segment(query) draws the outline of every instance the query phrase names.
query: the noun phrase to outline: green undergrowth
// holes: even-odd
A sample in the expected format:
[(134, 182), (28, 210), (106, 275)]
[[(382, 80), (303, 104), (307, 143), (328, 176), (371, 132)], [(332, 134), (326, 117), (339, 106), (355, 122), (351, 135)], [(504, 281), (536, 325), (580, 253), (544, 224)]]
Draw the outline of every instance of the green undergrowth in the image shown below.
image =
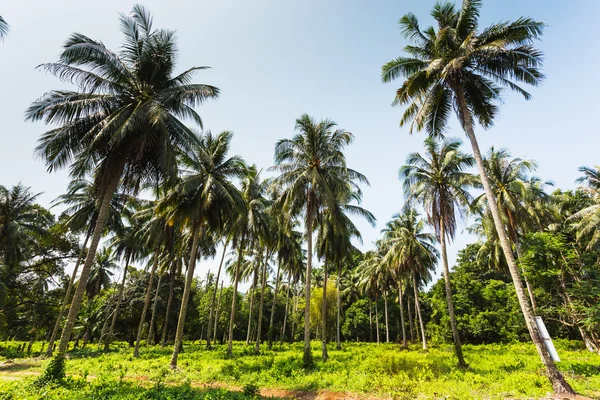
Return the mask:
[[(320, 361), (320, 343), (313, 342), (313, 352), (316, 363), (312, 370), (302, 368), (302, 343), (275, 345), (272, 351), (264, 346), (261, 355), (253, 355), (253, 347), (235, 343), (233, 360), (226, 357), (226, 345), (217, 345), (210, 352), (200, 343), (186, 343), (179, 359), (179, 368), (173, 371), (168, 367), (172, 348), (148, 347), (142, 348), (139, 360), (132, 357), (133, 350), (121, 343), (108, 353), (97, 351), (95, 346), (69, 353), (66, 374), (72, 382), (91, 382), (82, 390), (87, 391), (98, 390), (106, 392), (106, 396), (70, 397), (68, 398), (109, 398), (110, 390), (122, 390), (114, 398), (189, 398), (169, 393), (169, 391), (197, 391), (196, 387), (204, 384), (221, 385), (239, 390), (240, 397), (245, 388), (250, 396), (259, 388), (282, 389), (313, 392), (323, 390), (369, 394), (400, 399), (422, 398), (467, 399), (541, 398), (552, 390), (533, 345), (523, 343), (464, 346), (464, 351), (469, 367), (466, 371), (458, 368), (450, 346), (436, 346), (423, 353), (416, 345), (405, 351), (395, 344), (346, 343), (339, 352), (334, 345), (329, 347), (329, 362)], [(562, 361), (558, 366), (576, 391), (593, 398), (600, 396), (600, 356), (586, 351), (579, 342), (556, 341)], [(49, 361), (28, 358), (14, 360), (15, 371), (0, 368), (0, 393), (21, 390), (25, 385), (15, 385), (15, 379), (42, 371)], [(147, 397), (146, 391), (166, 390), (164, 397)], [(212, 397), (194, 393), (190, 398), (227, 399), (237, 397)], [(68, 385), (55, 390), (70, 394)], [(19, 365), (28, 367), (19, 370)]]

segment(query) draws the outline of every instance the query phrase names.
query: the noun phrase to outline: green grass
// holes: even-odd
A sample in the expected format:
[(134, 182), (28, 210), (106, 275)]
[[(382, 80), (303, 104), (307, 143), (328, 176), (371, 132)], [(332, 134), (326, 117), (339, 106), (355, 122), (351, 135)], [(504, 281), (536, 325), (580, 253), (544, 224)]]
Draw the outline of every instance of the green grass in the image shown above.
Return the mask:
[[(523, 343), (464, 346), (465, 355), (470, 366), (467, 370), (458, 369), (450, 346), (437, 346), (424, 353), (415, 347), (403, 352), (397, 344), (346, 343), (340, 352), (329, 347), (330, 360), (324, 364), (320, 359), (320, 343), (314, 342), (313, 347), (316, 364), (314, 369), (307, 371), (302, 368), (302, 344), (275, 346), (271, 352), (264, 347), (261, 356), (252, 355), (253, 347), (246, 347), (241, 343), (236, 343), (232, 360), (226, 359), (226, 346), (217, 346), (213, 351), (205, 351), (203, 345), (187, 343), (179, 359), (179, 370), (171, 371), (168, 367), (172, 348), (142, 348), (140, 359), (133, 359), (132, 351), (124, 344), (108, 353), (98, 352), (95, 345), (84, 351), (71, 351), (67, 365), (67, 375), (74, 386), (48, 390), (57, 398), (107, 398), (112, 395), (121, 398), (213, 398), (211, 393), (200, 391), (205, 385), (241, 390), (246, 385), (253, 384), (262, 389), (284, 389), (292, 391), (320, 391), (347, 392), (405, 399), (421, 398), (467, 399), (538, 398), (548, 395), (551, 389), (533, 345)], [(556, 341), (562, 361), (558, 366), (578, 393), (592, 397), (600, 397), (600, 356), (586, 351), (579, 342)], [(30, 359), (15, 359), (14, 363), (0, 368), (0, 393), (15, 393), (13, 397), (0, 398), (39, 398), (40, 392), (30, 387), (29, 382), (42, 371), (48, 360)], [(72, 392), (84, 397), (65, 396)], [(182, 390), (185, 395), (176, 395), (176, 390)]]

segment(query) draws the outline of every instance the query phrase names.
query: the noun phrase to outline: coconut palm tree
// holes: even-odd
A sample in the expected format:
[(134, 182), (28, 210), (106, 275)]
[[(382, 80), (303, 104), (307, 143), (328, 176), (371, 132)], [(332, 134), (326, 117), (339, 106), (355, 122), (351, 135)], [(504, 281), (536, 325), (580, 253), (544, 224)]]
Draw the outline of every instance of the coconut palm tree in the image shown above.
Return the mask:
[[(347, 168), (343, 149), (353, 140), (353, 135), (341, 129), (333, 130), (337, 124), (329, 119), (317, 122), (305, 113), (296, 122), (297, 134), (291, 139), (284, 139), (277, 142), (275, 150), (275, 165), (273, 169), (281, 173), (274, 181), (282, 188), (282, 194), (278, 201), (281, 202), (281, 206), (290, 217), (304, 212), (304, 222), (308, 245), (305, 290), (305, 310), (310, 310), (310, 295), (312, 270), (313, 236), (316, 219), (324, 206), (335, 206), (338, 193), (347, 190), (349, 182), (367, 182), (365, 177), (353, 170)], [(305, 311), (304, 334), (304, 365), (308, 367), (313, 364), (310, 343), (310, 313)]]
[(580, 240), (585, 237), (589, 238), (588, 250), (597, 245), (600, 239), (600, 167), (597, 166), (593, 168), (583, 166), (578, 169), (584, 175), (576, 180), (579, 184), (584, 184), (581, 188), (585, 193), (589, 195), (591, 204), (585, 206), (579, 211), (573, 214), (568, 220), (576, 222), (575, 226), (577, 234), (577, 239)]
[[(85, 236), (82, 247), (74, 268), (64, 296), (54, 328), (51, 335), (46, 353), (48, 357), (52, 356), (55, 341), (62, 322), (63, 316), (69, 302), (73, 286), (82, 260), (86, 253), (86, 249), (89, 239), (92, 234), (98, 215), (97, 196), (95, 188), (92, 182), (84, 178), (72, 180), (69, 184), (66, 193), (56, 198), (53, 202), (53, 206), (67, 206), (64, 212), (68, 217), (64, 224), (73, 231), (85, 231)], [(110, 203), (110, 207), (105, 225), (105, 233), (112, 231), (123, 229), (122, 215), (128, 196), (121, 194), (115, 194)]]
[[(394, 270), (393, 276), (412, 278), (414, 296), (421, 333), (423, 349), (427, 348), (424, 326), (421, 311), (418, 289), (421, 283), (426, 283), (430, 278), (430, 272), (438, 262), (439, 254), (435, 246), (436, 240), (435, 235), (424, 231), (425, 221), (419, 218), (418, 212), (410, 207), (405, 207), (401, 214), (394, 215), (392, 221), (389, 222), (384, 230), (384, 236), (383, 240), (387, 251), (382, 261)], [(407, 339), (403, 331), (403, 343)], [(401, 289), (398, 295), (402, 296)], [(400, 281), (399, 286), (403, 285)]]
[(113, 270), (118, 269), (118, 265), (111, 248), (107, 246), (101, 249), (97, 254), (86, 287), (86, 293), (88, 297), (88, 301), (90, 301), (99, 294), (102, 289), (108, 287), (111, 281), (111, 277), (113, 276)]
[(176, 153), (190, 151), (199, 140), (180, 120), (187, 117), (200, 125), (201, 120), (193, 107), (219, 95), (218, 89), (212, 86), (190, 83), (194, 73), (204, 67), (191, 68), (173, 77), (176, 53), (174, 32), (166, 30), (153, 30), (151, 15), (141, 6), (135, 5), (130, 15), (121, 15), (120, 20), (125, 41), (118, 53), (109, 50), (103, 43), (76, 32), (66, 41), (59, 62), (44, 64), (40, 67), (65, 81), (76, 83), (78, 89), (74, 91), (67, 90), (51, 91), (32, 103), (26, 112), (26, 119), (33, 121), (41, 120), (56, 127), (41, 136), (35, 153), (45, 161), (49, 171), (54, 171), (70, 165), (70, 175), (79, 178), (92, 171), (98, 197), (98, 216), (87, 255), (80, 276), (81, 285), (76, 290), (58, 349), (65, 352), (80, 307), (84, 289), (106, 221), (111, 200), (123, 176), (127, 182), (158, 176), (171, 179), (177, 172)]
[(456, 219), (470, 204), (472, 199), (468, 191), (470, 187), (477, 186), (478, 181), (475, 176), (466, 171), (474, 162), (473, 158), (460, 151), (460, 141), (451, 139), (440, 141), (428, 137), (425, 141), (425, 156), (415, 152), (410, 154), (407, 158), (406, 165), (400, 168), (399, 176), (403, 183), (404, 192), (410, 202), (419, 202), (425, 209), (429, 223), (434, 227), (440, 244), (444, 276), (447, 303), (456, 356), (461, 367), (466, 367), (455, 318), (446, 247), (446, 241), (454, 238), (456, 227)]
[(2, 16), (0, 16), (0, 40), (1, 40), (7, 35), (9, 30), (9, 26)]
[[(517, 157), (513, 159), (506, 149), (495, 150), (492, 146), (484, 160), (484, 165), (493, 190), (506, 231), (515, 248), (517, 258), (521, 258), (520, 238), (526, 233), (543, 229), (549, 222), (551, 217), (548, 205), (551, 197), (543, 190), (546, 185), (552, 186), (552, 182), (542, 182), (539, 178), (529, 177), (529, 173), (536, 171), (537, 165), (535, 161)], [(480, 215), (486, 213), (488, 217), (491, 216), (488, 210), (486, 197), (482, 194), (473, 201), (474, 205)], [(533, 312), (536, 313), (536, 304), (533, 290), (526, 275), (522, 273), (530, 299)], [(491, 233), (491, 238), (498, 240), (497, 233)]]
[(410, 13), (401, 18), (400, 25), (403, 35), (411, 43), (404, 48), (408, 56), (401, 56), (385, 64), (382, 68), (382, 82), (389, 82), (401, 77), (407, 78), (396, 93), (394, 105), (408, 105), (401, 120), (401, 126), (409, 123), (418, 130), (425, 129), (431, 136), (439, 136), (445, 131), (453, 108), (471, 144), (479, 173), (523, 314), (531, 337), (541, 358), (556, 394), (574, 395), (573, 391), (556, 367), (542, 341), (527, 298), (524, 292), (520, 276), (492, 189), (491, 184), (487, 178), (481, 153), (474, 130), (475, 120), (484, 128), (491, 127), (497, 113), (502, 89), (507, 87), (528, 99), (532, 96), (517, 84), (521, 82), (535, 86), (541, 83), (543, 76), (540, 70), (542, 63), (542, 54), (533, 44), (543, 33), (544, 23), (523, 16), (514, 21), (503, 21), (481, 29), (479, 25), (480, 0), (464, 0), (459, 10), (452, 3), (437, 3), (431, 13), (439, 26), (421, 30), (416, 16)]
[(232, 133), (226, 131), (214, 136), (209, 130), (199, 138), (199, 143), (194, 146), (192, 154), (181, 154), (181, 181), (165, 196), (159, 209), (163, 208), (166, 221), (175, 220), (186, 220), (191, 237), (189, 241), (191, 246), (187, 273), (183, 296), (180, 309), (173, 353), (170, 364), (171, 368), (176, 368), (178, 356), (182, 339), (188, 302), (199, 248), (202, 241), (209, 239), (212, 233), (220, 232), (227, 222), (240, 212), (244, 205), (244, 200), (240, 192), (233, 184), (232, 179), (242, 177), (245, 169), (242, 159), (237, 156), (227, 156), (231, 145)]
[(367, 295), (370, 302), (374, 297), (375, 301), (375, 316), (376, 338), (377, 344), (380, 344), (379, 316), (378, 309), (379, 297), (384, 290), (384, 286), (386, 281), (385, 276), (388, 272), (382, 260), (383, 249), (379, 246), (382, 243), (377, 243), (377, 249), (366, 252), (363, 259), (358, 267), (359, 269), (360, 280), (358, 284), (361, 293)]
[[(316, 245), (318, 256), (324, 259), (324, 288), (327, 287), (328, 272), (326, 266), (331, 265), (337, 265), (337, 288), (336, 344), (337, 350), (341, 349), (340, 332), (341, 304), (341, 295), (340, 278), (343, 263), (351, 261), (352, 257), (358, 251), (351, 242), (352, 238), (363, 242), (360, 232), (348, 215), (361, 216), (373, 226), (376, 220), (373, 214), (353, 202), (360, 203), (363, 192), (357, 191), (352, 192), (348, 184), (348, 191), (339, 193), (339, 200), (333, 207), (328, 206), (323, 209), (319, 225), (319, 232)], [(327, 332), (327, 320), (326, 316), (327, 304), (327, 296), (324, 295), (322, 305), (322, 331)], [(324, 361), (328, 359), (325, 334), (322, 339), (322, 357)]]

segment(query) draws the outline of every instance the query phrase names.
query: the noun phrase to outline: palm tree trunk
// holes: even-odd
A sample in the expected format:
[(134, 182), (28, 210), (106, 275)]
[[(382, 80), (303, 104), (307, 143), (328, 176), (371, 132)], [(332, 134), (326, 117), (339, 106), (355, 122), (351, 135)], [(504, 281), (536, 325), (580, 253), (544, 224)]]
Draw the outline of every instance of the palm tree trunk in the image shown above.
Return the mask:
[(269, 325), (268, 336), (268, 349), (272, 349), (272, 346), (274, 338), (274, 318), (277, 300), (277, 295), (279, 290), (280, 268), (281, 263), (281, 259), (279, 257), (278, 261), (278, 265), (277, 267), (275, 287), (271, 312)]
[[(298, 316), (299, 296), (298, 292), (294, 293), (296, 294), (292, 293), (292, 298), (294, 303), (294, 307), (292, 321), (292, 326), (290, 339), (290, 343), (294, 343), (295, 339), (296, 327), (296, 320)], [(298, 284), (298, 280), (296, 279), (294, 284)]]
[(311, 194), (309, 193), (308, 197), (306, 226), (307, 232), (307, 245), (308, 249), (305, 282), (305, 300), (304, 323), (304, 348), (303, 361), (305, 369), (313, 365), (313, 361), (311, 349), (310, 328), (310, 304), (312, 269), (312, 257), (313, 245), (312, 241), (313, 237), (313, 206), (311, 200)]
[(164, 321), (161, 338), (161, 348), (165, 348), (166, 342), (168, 327), (169, 318), (172, 302), (174, 292), (175, 270), (175, 262), (171, 262), (171, 268), (169, 274), (170, 281), (169, 284), (169, 294), (166, 308)]
[(376, 295), (375, 308), (375, 320), (376, 336), (376, 340), (377, 344), (380, 344), (379, 328), (379, 324), (378, 305), (378, 295)]
[(149, 327), (147, 343), (150, 345), (154, 345), (155, 335), (153, 331), (157, 308), (161, 285), (163, 275), (161, 274), (158, 281), (155, 295), (152, 310), (151, 318)]
[(291, 274), (289, 274), (288, 277), (288, 282), (286, 290), (286, 300), (284, 316), (281, 333), (280, 344), (284, 344), (283, 343), (285, 336), (287, 318), (288, 314), (289, 302), (289, 295), (291, 280)]
[(413, 321), (413, 315), (411, 310), (410, 299), (410, 295), (407, 295), (407, 309), (409, 320), (409, 329), (410, 327), (409, 334), (411, 343), (414, 343), (414, 337), (415, 327)]
[(233, 295), (232, 300), (230, 318), (228, 330), (228, 348), (227, 353), (229, 358), (233, 358), (233, 353), (232, 349), (233, 343), (233, 330), (235, 319), (237, 292), (239, 277), (240, 268), (243, 258), (244, 249), (245, 241), (245, 232), (243, 232), (242, 236), (238, 250), (238, 260), (236, 264), (234, 279)]
[(261, 290), (259, 308), (259, 313), (257, 323), (257, 332), (254, 353), (258, 355), (260, 352), (261, 335), (262, 329), (262, 324), (264, 304), (264, 296), (266, 284), (266, 277), (267, 273), (268, 261), (270, 255), (268, 249), (265, 250), (266, 254), (262, 270), (261, 285)]
[(467, 367), (462, 351), (462, 348), (458, 331), (457, 326), (451, 288), (450, 275), (446, 247), (446, 236), (444, 215), (441, 215), (439, 219), (439, 238), (440, 243), (444, 277), (446, 298), (451, 328), (452, 332), (455, 351), (458, 361), (459, 367), (463, 368)]
[[(213, 311), (215, 307), (219, 280), (222, 267), (226, 253), (228, 242), (229, 240), (225, 241), (223, 250), (215, 282), (215, 287), (211, 301), (211, 305), (209, 311), (208, 327), (207, 340), (207, 349), (211, 349), (211, 337), (210, 333), (212, 325), (213, 319)], [(216, 334), (216, 327), (215, 329), (215, 336)]]
[(150, 301), (151, 294), (153, 286), (153, 282), (155, 273), (158, 266), (159, 255), (159, 251), (158, 246), (155, 250), (153, 264), (150, 275), (148, 285), (146, 292), (144, 305), (140, 320), (138, 328), (137, 337), (134, 350), (134, 357), (137, 358), (139, 357), (139, 347), (141, 339), (144, 324)]
[(415, 303), (416, 311), (419, 323), (421, 333), (422, 343), (423, 350), (427, 350), (427, 345), (424, 325), (422, 317), (419, 297), (419, 293), (416, 276), (413, 272), (413, 286)]
[(77, 317), (81, 304), (90, 272), (96, 253), (99, 242), (102, 236), (105, 224), (109, 213), (111, 200), (119, 183), (121, 174), (123, 170), (125, 161), (123, 160), (116, 168), (113, 175), (104, 191), (102, 200), (99, 208), (98, 215), (92, 236), (92, 240), (80, 275), (79, 281), (69, 311), (65, 325), (62, 332), (59, 344), (59, 352), (63, 353), (67, 350), (69, 342)]
[(398, 283), (398, 295), (400, 314), (401, 320), (402, 342), (403, 342), (402, 347), (405, 348), (407, 347), (407, 343), (405, 325), (404, 311), (403, 300), (402, 286), (402, 282), (401, 279)]
[(223, 290), (223, 286), (224, 282), (222, 280), (216, 306), (215, 310), (214, 327), (213, 339), (216, 341), (217, 339), (217, 330), (218, 324), (219, 312), (221, 305), (221, 299)]
[(181, 303), (176, 331), (172, 357), (170, 363), (170, 368), (173, 369), (177, 368), (177, 363), (182, 341), (186, 315), (196, 262), (200, 232), (200, 223), (197, 223), (193, 228), (192, 244), (188, 266), (188, 270), (186, 275), (186, 279), (183, 293)]
[(249, 305), (248, 327), (247, 330), (246, 345), (249, 345), (251, 335), (252, 325), (252, 315), (253, 307), (254, 293), (255, 289), (258, 279), (258, 270), (260, 267), (260, 257), (259, 260), (259, 264), (255, 267), (252, 285), (248, 293), (250, 294)]
[(323, 361), (327, 361), (328, 357), (327, 350), (327, 291), (328, 271), (326, 265), (323, 266), (324, 276), (324, 281), (322, 301), (322, 357)]
[(460, 87), (455, 91), (463, 123), (463, 127), (470, 142), (472, 147), (477, 166), (497, 232), (507, 263), (516, 292), (522, 312), (524, 316), (529, 333), (548, 375), (550, 381), (556, 394), (573, 396), (576, 394), (571, 387), (565, 380), (551, 358), (541, 338), (539, 331), (535, 322), (531, 306), (526, 298), (520, 276), (500, 215), (497, 203), (493, 193), (491, 185), (485, 171), (483, 160), (474, 131), (473, 124), (464, 93)]
[(341, 328), (340, 324), (341, 320), (341, 264), (338, 260), (337, 271), (337, 288), (336, 293), (337, 299), (337, 305), (336, 328), (336, 350), (342, 350), (341, 342), (341, 338), (340, 334)]
[[(531, 303), (532, 309), (533, 314), (535, 315), (537, 306), (534, 295), (533, 289), (526, 275), (523, 267), (521, 267), (521, 271)], [(514, 243), (515, 241), (515, 246), (517, 254), (517, 259), (521, 259), (522, 256), (521, 251), (520, 244), (518, 240), (518, 237), (516, 237)]]
[(370, 297), (369, 298), (369, 342), (373, 342), (373, 337), (372, 318), (372, 301)]
[(386, 333), (386, 343), (389, 343), (389, 326), (388, 313), (388, 309), (387, 292), (384, 292), (384, 313), (385, 317)]
[(79, 266), (82, 260), (85, 253), (85, 249), (91, 234), (91, 230), (88, 230), (85, 237), (84, 243), (77, 260), (70, 280), (66, 290), (56, 322), (52, 332), (48, 347), (46, 353), (46, 357), (51, 357), (53, 353), (53, 349), (55, 340), (61, 325), (61, 322), (65, 311), (68, 304), (72, 289), (75, 281)]
[(129, 252), (126, 257), (126, 260), (123, 273), (122, 281), (120, 286), (116, 304), (108, 334), (106, 337), (104, 344), (104, 351), (108, 351), (113, 335), (121, 303), (123, 299), (124, 290), (126, 279), (127, 273), (127, 269), (130, 261), (131, 255)]

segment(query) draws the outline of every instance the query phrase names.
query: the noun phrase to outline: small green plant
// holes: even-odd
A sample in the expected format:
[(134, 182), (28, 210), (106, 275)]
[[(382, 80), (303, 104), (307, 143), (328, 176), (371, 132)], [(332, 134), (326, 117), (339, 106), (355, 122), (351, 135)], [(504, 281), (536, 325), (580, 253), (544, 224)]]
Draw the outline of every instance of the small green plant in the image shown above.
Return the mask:
[(62, 353), (58, 353), (57, 355), (52, 358), (44, 371), (41, 376), (34, 381), (36, 386), (45, 386), (50, 383), (55, 384), (59, 384), (63, 383), (66, 377), (66, 363), (64, 355)]
[(258, 395), (260, 390), (258, 386), (252, 383), (247, 383), (243, 388), (243, 392), (245, 396), (249, 397), (253, 397)]

